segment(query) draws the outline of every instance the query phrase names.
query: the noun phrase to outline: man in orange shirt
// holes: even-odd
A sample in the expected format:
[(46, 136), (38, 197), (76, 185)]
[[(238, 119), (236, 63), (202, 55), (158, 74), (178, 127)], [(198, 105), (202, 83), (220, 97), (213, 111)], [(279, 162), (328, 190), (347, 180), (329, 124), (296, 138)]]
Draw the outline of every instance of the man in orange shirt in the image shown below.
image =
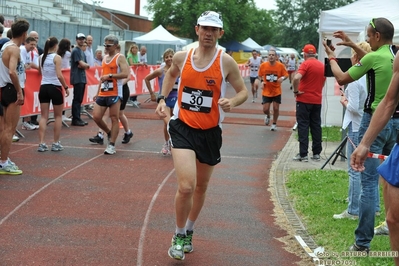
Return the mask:
[(288, 76), (285, 65), (277, 60), (277, 55), (275, 50), (269, 50), (268, 57), (268, 61), (261, 64), (258, 74), (263, 81), (262, 101), (263, 109), (264, 114), (266, 114), (265, 119), (265, 125), (269, 125), (270, 121), (270, 104), (273, 103), (273, 123), (270, 129), (271, 131), (275, 131), (277, 128), (276, 124), (279, 114), (279, 106), (281, 103), (281, 84)]
[[(123, 95), (123, 79), (128, 78), (129, 72), (127, 62), (125, 57), (117, 51), (119, 42), (117, 37), (113, 35), (106, 35), (104, 42), (105, 51), (107, 54), (104, 58), (102, 64), (102, 74), (100, 78), (101, 84), (100, 82), (98, 93), (95, 99), (95, 104), (93, 112), (93, 119), (102, 130), (107, 133), (109, 142), (105, 151), (104, 154), (112, 155), (116, 153), (115, 148), (115, 144), (119, 131), (119, 116), (120, 106)], [(109, 114), (112, 123), (111, 130), (103, 120), (104, 113), (109, 107)]]

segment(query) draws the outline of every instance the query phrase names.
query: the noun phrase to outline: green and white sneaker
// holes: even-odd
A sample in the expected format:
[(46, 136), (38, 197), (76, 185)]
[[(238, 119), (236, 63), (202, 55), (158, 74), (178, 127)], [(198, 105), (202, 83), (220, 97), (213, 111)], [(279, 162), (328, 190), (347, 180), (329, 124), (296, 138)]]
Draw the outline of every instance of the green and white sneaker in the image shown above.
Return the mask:
[(193, 251), (193, 247), (192, 242), (193, 231), (189, 230), (186, 231), (186, 236), (184, 240), (184, 242), (183, 249), (185, 253), (191, 253)]
[(374, 234), (377, 235), (389, 235), (389, 231), (386, 221), (383, 221), (382, 223), (374, 228)]
[(185, 241), (186, 236), (182, 234), (175, 234), (172, 239), (171, 247), (169, 248), (168, 253), (169, 256), (174, 259), (180, 260), (184, 260), (185, 257), (183, 248)]
[(8, 163), (8, 160), (5, 164), (1, 165), (0, 166), (0, 175), (21, 175), (23, 172), (14, 164), (12, 165)]

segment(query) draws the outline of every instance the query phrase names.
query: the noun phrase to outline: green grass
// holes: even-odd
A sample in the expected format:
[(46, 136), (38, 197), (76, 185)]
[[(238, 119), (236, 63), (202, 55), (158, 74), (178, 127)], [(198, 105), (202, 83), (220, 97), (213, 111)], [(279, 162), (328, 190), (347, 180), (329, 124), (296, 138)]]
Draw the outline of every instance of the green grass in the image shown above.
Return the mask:
[[(331, 126), (327, 127), (322, 127), (322, 139), (323, 141), (336, 142), (340, 142), (342, 139), (342, 131), (341, 127), (334, 126)], [(309, 140), (311, 140), (311, 136), (309, 131)], [(296, 136), (298, 140), (298, 135), (296, 135)]]
[[(354, 242), (354, 231), (357, 226), (357, 220), (336, 220), (332, 218), (333, 214), (341, 213), (348, 207), (345, 201), (348, 191), (348, 175), (346, 171), (328, 170), (307, 170), (305, 171), (293, 171), (289, 174), (286, 185), (290, 199), (293, 203), (294, 208), (304, 223), (308, 231), (318, 246), (324, 247), (326, 252), (339, 254), (349, 248)], [(366, 257), (362, 258), (350, 257), (336, 258), (336, 261), (340, 259), (352, 260), (357, 265), (365, 266), (394, 265), (392, 258), (376, 258)], [(371, 251), (390, 251), (389, 237), (385, 236), (375, 236), (371, 243)], [(377, 217), (375, 223), (377, 225), (385, 219), (385, 212), (381, 193), (381, 216)]]
[(322, 137), (323, 141), (336, 142), (338, 142), (342, 140), (342, 127), (332, 126), (330, 127), (322, 127)]

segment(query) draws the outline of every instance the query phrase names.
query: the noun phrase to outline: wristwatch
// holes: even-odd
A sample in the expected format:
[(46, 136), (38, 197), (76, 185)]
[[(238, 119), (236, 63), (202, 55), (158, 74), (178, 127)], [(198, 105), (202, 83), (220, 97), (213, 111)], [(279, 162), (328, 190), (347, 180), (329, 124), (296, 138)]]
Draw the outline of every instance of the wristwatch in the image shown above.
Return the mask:
[(68, 86), (67, 86), (63, 88), (66, 90), (68, 90)]
[(109, 78), (112, 78), (113, 76), (113, 74), (109, 74)]
[(166, 97), (163, 95), (158, 95), (157, 99), (157, 103), (161, 102), (159, 101), (161, 100), (165, 100)]

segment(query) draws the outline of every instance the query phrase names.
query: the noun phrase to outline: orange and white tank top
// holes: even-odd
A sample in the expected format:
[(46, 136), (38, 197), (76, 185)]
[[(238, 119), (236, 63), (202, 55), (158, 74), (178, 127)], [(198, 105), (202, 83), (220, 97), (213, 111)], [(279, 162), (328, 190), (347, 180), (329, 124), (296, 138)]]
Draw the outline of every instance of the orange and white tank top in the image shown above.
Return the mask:
[(208, 65), (203, 68), (195, 67), (193, 57), (196, 49), (190, 49), (187, 53), (181, 72), (178, 88), (178, 101), (174, 108), (174, 115), (172, 119), (178, 118), (190, 127), (197, 129), (209, 129), (220, 125), (224, 118), (224, 112), (218, 104), (218, 100), (224, 96), (226, 91), (226, 84), (222, 64), (222, 59), (223, 51), (219, 49), (216, 51), (214, 56)]
[[(122, 79), (118, 79), (112, 78), (112, 79), (105, 80), (107, 81), (101, 83), (101, 86), (99, 94), (100, 97), (107, 97), (118, 96), (122, 98), (123, 94), (122, 93), (122, 89), (123, 83)], [(102, 64), (103, 75), (115, 74), (120, 73), (120, 69), (117, 63), (117, 61), (120, 55), (120, 53), (118, 53), (114, 55), (114, 56), (108, 63), (106, 59), (110, 59), (108, 55), (104, 57)]]

